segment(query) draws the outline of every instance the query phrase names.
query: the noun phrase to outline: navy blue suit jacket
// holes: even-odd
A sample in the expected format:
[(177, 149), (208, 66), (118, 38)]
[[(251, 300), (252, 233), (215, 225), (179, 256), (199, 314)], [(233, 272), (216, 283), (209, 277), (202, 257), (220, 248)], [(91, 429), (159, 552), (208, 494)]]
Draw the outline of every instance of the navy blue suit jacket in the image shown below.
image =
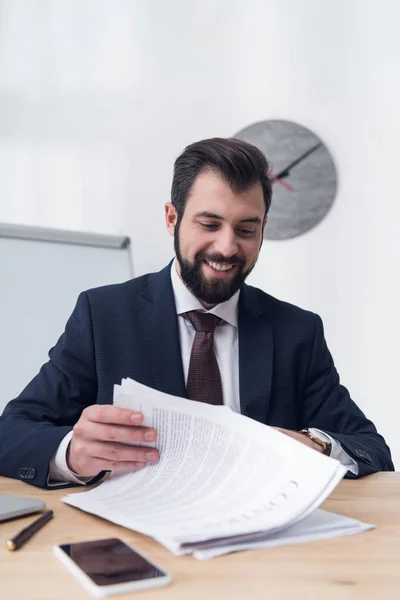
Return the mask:
[[(78, 420), (84, 408), (95, 403), (112, 403), (113, 385), (125, 377), (130, 377), (146, 385), (177, 396), (186, 396), (176, 311), (169, 266), (160, 272), (143, 276), (124, 283), (93, 289), (82, 293), (61, 337), (49, 353), (49, 360), (17, 398), (8, 403), (0, 420), (0, 474), (24, 480), (37, 486), (46, 487), (50, 460), (62, 439)], [(372, 424), (351, 399), (346, 388), (341, 385), (325, 341), (321, 319), (317, 315), (276, 299), (256, 288), (244, 285), (239, 296), (239, 373), (241, 413), (265, 424), (296, 430), (306, 427), (318, 428), (332, 435), (358, 463), (360, 476), (380, 470), (393, 470), (389, 447)]]

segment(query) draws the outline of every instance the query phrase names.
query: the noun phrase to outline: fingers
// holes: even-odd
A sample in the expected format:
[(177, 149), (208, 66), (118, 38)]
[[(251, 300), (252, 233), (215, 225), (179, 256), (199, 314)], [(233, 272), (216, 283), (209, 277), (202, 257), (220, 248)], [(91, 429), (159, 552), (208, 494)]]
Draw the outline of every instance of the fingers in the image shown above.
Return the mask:
[(157, 440), (157, 435), (154, 429), (140, 426), (143, 420), (143, 414), (127, 409), (121, 408), (111, 405), (92, 405), (83, 411), (81, 417), (74, 428), (74, 435), (78, 437), (83, 437), (87, 439), (95, 439), (105, 441), (117, 441), (123, 443), (153, 442)]
[(156, 442), (158, 433), (153, 429), (148, 427), (142, 427), (143, 414), (128, 409), (124, 409), (110, 405), (94, 405), (85, 409), (73, 429), (73, 435), (67, 451), (67, 463), (70, 469), (75, 473), (82, 476), (91, 476), (103, 470), (127, 470), (140, 468), (146, 464), (156, 462), (159, 458), (159, 452), (152, 447), (140, 447), (136, 444)]
[(86, 445), (86, 451), (88, 455), (94, 458), (117, 462), (135, 462), (142, 463), (157, 462), (159, 459), (159, 454), (157, 450), (153, 448), (143, 448), (116, 443), (110, 443), (94, 442), (94, 443)]
[(94, 477), (103, 471), (134, 471), (139, 470), (145, 467), (147, 463), (132, 461), (126, 461), (122, 462), (103, 459), (98, 459), (92, 458), (87, 464), (83, 461), (79, 467), (79, 471), (78, 475), (82, 477)]
[(67, 463), (73, 472), (81, 476), (93, 476), (104, 470), (136, 470), (145, 466), (150, 463), (156, 463), (159, 459), (159, 454), (157, 450), (153, 448), (144, 448), (115, 443), (81, 440), (73, 438), (70, 443), (67, 459)]
[(154, 429), (146, 427), (141, 427), (104, 424), (81, 420), (73, 427), (75, 436), (93, 440), (99, 440), (108, 442), (131, 443), (148, 443), (156, 441), (157, 437), (157, 433)]
[(82, 413), (83, 418), (93, 422), (120, 425), (140, 425), (143, 420), (143, 415), (139, 412), (128, 409), (117, 407), (113, 405), (91, 405), (85, 409)]

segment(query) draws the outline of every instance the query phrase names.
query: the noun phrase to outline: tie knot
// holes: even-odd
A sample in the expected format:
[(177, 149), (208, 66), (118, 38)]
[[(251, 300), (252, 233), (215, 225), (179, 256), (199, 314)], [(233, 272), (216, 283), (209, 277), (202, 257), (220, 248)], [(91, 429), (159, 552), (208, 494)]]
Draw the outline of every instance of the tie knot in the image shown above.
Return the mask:
[(196, 332), (204, 332), (213, 333), (215, 329), (222, 320), (222, 319), (213, 314), (196, 311), (185, 312), (186, 316), (193, 326)]

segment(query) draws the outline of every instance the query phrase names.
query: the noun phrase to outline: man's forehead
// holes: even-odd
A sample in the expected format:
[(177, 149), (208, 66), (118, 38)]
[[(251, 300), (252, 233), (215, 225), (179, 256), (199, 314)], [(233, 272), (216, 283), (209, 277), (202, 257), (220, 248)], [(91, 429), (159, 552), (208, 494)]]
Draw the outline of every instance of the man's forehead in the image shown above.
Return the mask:
[(199, 175), (196, 179), (193, 185), (187, 200), (187, 209), (192, 215), (203, 213), (203, 216), (208, 213), (216, 218), (222, 218), (229, 213), (240, 213), (241, 218), (256, 218), (264, 214), (265, 206), (264, 197), (261, 183), (257, 184), (242, 192), (236, 192), (220, 177), (213, 173), (206, 172)]
[(190, 193), (193, 196), (210, 193), (224, 195), (239, 196), (246, 194), (255, 189), (259, 188), (259, 190), (262, 194), (262, 189), (261, 182), (254, 183), (254, 185), (250, 185), (248, 189), (241, 192), (235, 192), (228, 181), (221, 176), (221, 175), (210, 170), (206, 170), (197, 175), (192, 185)]

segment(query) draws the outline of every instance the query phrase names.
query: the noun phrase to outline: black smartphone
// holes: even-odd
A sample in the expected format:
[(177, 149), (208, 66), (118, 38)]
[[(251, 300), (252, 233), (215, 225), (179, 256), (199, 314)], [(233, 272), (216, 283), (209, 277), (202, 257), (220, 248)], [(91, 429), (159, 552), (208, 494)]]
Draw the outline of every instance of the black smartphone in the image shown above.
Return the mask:
[(96, 597), (102, 597), (115, 594), (158, 587), (169, 584), (172, 580), (171, 576), (156, 565), (128, 544), (117, 538), (111, 538), (77, 543), (59, 545), (54, 547), (54, 553), (80, 581), (91, 594)]

